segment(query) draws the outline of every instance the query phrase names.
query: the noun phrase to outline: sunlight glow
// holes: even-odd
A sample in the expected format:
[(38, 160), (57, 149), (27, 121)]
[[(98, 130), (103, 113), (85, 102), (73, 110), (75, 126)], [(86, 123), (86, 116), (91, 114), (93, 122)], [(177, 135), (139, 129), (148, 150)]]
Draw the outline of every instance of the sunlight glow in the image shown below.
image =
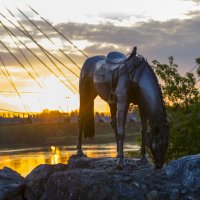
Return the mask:
[[(46, 86), (39, 94), (32, 94), (23, 95), (23, 98), (25, 102), (29, 105), (31, 111), (35, 112), (39, 112), (45, 109), (54, 110), (58, 110), (68, 112), (75, 110), (79, 108), (79, 98), (78, 94), (74, 94), (69, 91), (66, 87), (59, 82), (59, 80), (52, 76), (48, 77), (46, 77), (43, 81)], [(34, 90), (34, 88), (31, 89)]]
[(81, 49), (85, 49), (85, 48), (93, 45), (93, 43), (88, 41), (89, 40), (73, 40), (73, 43)]
[[(123, 4), (121, 0), (103, 0), (99, 2), (92, 0), (86, 0), (82, 1), (78, 0), (69, 1), (63, 0), (56, 1), (40, 0), (0, 0), (1, 5), (0, 12), (6, 16), (17, 24), (16, 20), (9, 14), (5, 7), (9, 8), (17, 17), (19, 21), (26, 19), (18, 12), (16, 8), (20, 8), (30, 18), (41, 22), (40, 18), (28, 8), (27, 4), (34, 8), (38, 13), (49, 21), (54, 27), (63, 23), (74, 23), (78, 27), (82, 23), (77, 32), (81, 35), (73, 35), (73, 30), (66, 30), (64, 25), (59, 31), (65, 33), (74, 44), (83, 50), (96, 44), (98, 41), (90, 35), (90, 41), (86, 35), (96, 31), (95, 27), (91, 30), (82, 28), (83, 24), (88, 25), (88, 24), (103, 25), (101, 24), (120, 26), (136, 29), (138, 24), (150, 21), (165, 21), (175, 19), (181, 20), (191, 18), (190, 12), (200, 11), (200, 3), (190, 0), (170, 0), (166, 1), (154, 0), (150, 1), (146, 0), (123, 0)], [(35, 58), (27, 53), (28, 58), (37, 68), (38, 74), (42, 77), (44, 76), (45, 89), (37, 94), (22, 94), (22, 98), (25, 104), (29, 106), (31, 111), (36, 112), (44, 110), (42, 109), (71, 111), (79, 108), (79, 94), (74, 95), (55, 78), (49, 75)], [(34, 27), (32, 28), (28, 22), (23, 21), (23, 24), (28, 28), (39, 44), (41, 44), (45, 49), (49, 50), (61, 60), (78, 74), (80, 73), (69, 60), (66, 61), (64, 57), (57, 51), (60, 47), (68, 55), (73, 54), (74, 60), (78, 64), (82, 65), (86, 57), (81, 58), (80, 53), (69, 43), (63, 40), (55, 34), (55, 30), (47, 26), (39, 24), (40, 28), (54, 41), (55, 46), (41, 35)], [(36, 85), (27, 74), (7, 52), (3, 47), (1, 52), (10, 73), (19, 91), (38, 91)], [(16, 110), (24, 109), (18, 95), (9, 96), (1, 94), (0, 103), (1, 105), (9, 107), (16, 107)], [(59, 73), (38, 49), (35, 44), (21, 33), (15, 33), (19, 34), (19, 38), (45, 62), (49, 66)], [(6, 36), (5, 31), (2, 34), (2, 39), (21, 62), (25, 63), (25, 59), (18, 52), (14, 43), (9, 36)], [(99, 45), (99, 48), (104, 49), (110, 45), (115, 49), (122, 48), (114, 43), (109, 43), (110, 37)], [(101, 111), (108, 110), (106, 103), (98, 99), (94, 101), (97, 106), (96, 110)], [(3, 82), (2, 87), (5, 89), (13, 90), (10, 84), (3, 75)], [(78, 87), (78, 78), (71, 77), (71, 75), (65, 68), (63, 71)], [(1, 16), (2, 21), (13, 30), (13, 27)], [(20, 46), (24, 52), (28, 52), (21, 44)], [(102, 35), (97, 34), (97, 38), (101, 39)], [(26, 67), (32, 72), (30, 67)], [(86, 39), (81, 37), (85, 35)], [(85, 33), (81, 34), (81, 30)], [(60, 79), (64, 78), (60, 75)]]
[(63, 45), (62, 41), (58, 38), (52, 38), (50, 39), (54, 42), (53, 43), (48, 40), (49, 39), (44, 38), (40, 40), (40, 45), (41, 45), (46, 49), (51, 50), (60, 49), (64, 46)]

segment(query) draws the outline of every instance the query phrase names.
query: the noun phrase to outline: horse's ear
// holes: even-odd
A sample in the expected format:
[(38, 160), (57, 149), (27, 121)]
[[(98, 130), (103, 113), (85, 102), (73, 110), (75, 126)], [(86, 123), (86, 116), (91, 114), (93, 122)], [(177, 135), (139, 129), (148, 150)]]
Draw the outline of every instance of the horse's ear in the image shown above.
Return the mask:
[(134, 47), (131, 53), (127, 59), (127, 61), (134, 57), (135, 56), (136, 56), (137, 51), (137, 47)]
[(137, 48), (136, 46), (133, 48), (132, 55), (135, 56), (137, 52)]

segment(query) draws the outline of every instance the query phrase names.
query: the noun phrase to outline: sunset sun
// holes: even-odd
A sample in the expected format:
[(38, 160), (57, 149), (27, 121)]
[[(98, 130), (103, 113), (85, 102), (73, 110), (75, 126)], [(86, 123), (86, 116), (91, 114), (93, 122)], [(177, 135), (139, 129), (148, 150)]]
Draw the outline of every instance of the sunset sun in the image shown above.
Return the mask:
[[(48, 77), (46, 77), (43, 81), (43, 82), (45, 86), (40, 92), (34, 94), (35, 98), (32, 98), (32, 95), (24, 95), (24, 100), (31, 110), (35, 112), (40, 112), (45, 109), (54, 110), (58, 110), (62, 112), (69, 112), (73, 110), (75, 110), (79, 108), (79, 98), (78, 94), (74, 94), (62, 85), (59, 81), (59, 80), (52, 76)], [(32, 90), (36, 90), (33, 87)]]
[[(149, 61), (157, 59), (165, 63), (167, 56), (174, 55), (177, 61), (182, 67), (180, 70), (184, 73), (195, 65), (194, 58), (198, 57), (198, 53), (195, 49), (199, 41), (193, 39), (198, 38), (198, 31), (194, 28), (199, 26), (194, 24), (198, 22), (199, 10), (200, 6), (198, 1), (192, 0), (185, 1), (177, 0), (162, 1), (154, 0), (150, 2), (145, 0), (140, 2), (130, 0), (126, 0), (123, 4), (118, 0), (103, 1), (97, 6), (96, 2), (90, 0), (80, 1), (75, 0), (68, 4), (65, 0), (60, 0), (59, 3), (52, 1), (14, 0), (0, 1), (2, 6), (0, 10), (1, 14), (1, 50), (0, 54), (1, 78), (1, 95), (0, 99), (1, 109), (13, 111), (26, 111), (24, 104), (28, 107), (31, 112), (39, 112), (46, 108), (51, 110), (70, 111), (79, 108), (78, 83), (81, 68), (86, 58), (95, 55), (105, 55), (112, 51), (120, 51), (126, 54), (130, 53), (133, 46), (138, 46), (139, 52), (143, 54)], [(95, 101), (95, 110), (107, 112), (108, 110), (107, 105), (98, 98)], [(37, 86), (41, 84), (43, 88)]]

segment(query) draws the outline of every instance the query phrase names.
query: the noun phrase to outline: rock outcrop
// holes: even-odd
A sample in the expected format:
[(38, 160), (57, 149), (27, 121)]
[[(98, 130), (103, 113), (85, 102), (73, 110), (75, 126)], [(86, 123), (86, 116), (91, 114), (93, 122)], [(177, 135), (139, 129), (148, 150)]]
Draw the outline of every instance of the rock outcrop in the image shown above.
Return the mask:
[(16, 172), (9, 168), (5, 167), (4, 168), (0, 170), (0, 200), (23, 200), (23, 196), (25, 185), (25, 179)]
[[(22, 198), (29, 200), (75, 200), (79, 199), (88, 200), (116, 200), (120, 199), (127, 200), (131, 199), (142, 200), (192, 200), (196, 200), (200, 199), (200, 154), (198, 155), (185, 157), (172, 161), (163, 169), (155, 171), (149, 163), (138, 160), (125, 159), (125, 166), (122, 170), (116, 167), (116, 158), (70, 158), (68, 165), (61, 164), (55, 165), (41, 165), (34, 169), (25, 179), (25, 184), (23, 178), (19, 176), (16, 172), (6, 169), (0, 171), (0, 199), (18, 199)], [(6, 191), (2, 182), (8, 175), (1, 176), (1, 171), (7, 171), (12, 174), (13, 179), (10, 180), (17, 182), (10, 182), (10, 187), (14, 184), (13, 188), (6, 193), (2, 193), (1, 191)], [(10, 196), (3, 196), (8, 194), (10, 191)], [(16, 194), (16, 198), (12, 197)]]

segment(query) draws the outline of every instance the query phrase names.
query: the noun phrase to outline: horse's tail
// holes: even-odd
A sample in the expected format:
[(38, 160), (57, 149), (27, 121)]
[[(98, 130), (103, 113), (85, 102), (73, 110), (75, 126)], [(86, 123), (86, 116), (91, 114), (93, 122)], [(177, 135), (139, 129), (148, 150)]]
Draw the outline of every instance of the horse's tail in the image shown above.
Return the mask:
[(93, 77), (92, 75), (95, 67), (95, 63), (106, 58), (103, 56), (95, 56), (87, 59), (84, 64), (81, 70), (81, 73), (79, 81), (80, 104), (79, 116), (80, 124), (79, 122), (79, 127), (84, 133), (84, 137), (93, 138), (95, 134), (94, 117), (94, 98), (96, 97), (96, 93), (94, 88)]
[(87, 138), (93, 138), (95, 134), (94, 119), (94, 100), (91, 93), (89, 92), (90, 90), (87, 83), (83, 81), (80, 85), (80, 106), (79, 117), (81, 121), (82, 130), (84, 133), (84, 137)]

